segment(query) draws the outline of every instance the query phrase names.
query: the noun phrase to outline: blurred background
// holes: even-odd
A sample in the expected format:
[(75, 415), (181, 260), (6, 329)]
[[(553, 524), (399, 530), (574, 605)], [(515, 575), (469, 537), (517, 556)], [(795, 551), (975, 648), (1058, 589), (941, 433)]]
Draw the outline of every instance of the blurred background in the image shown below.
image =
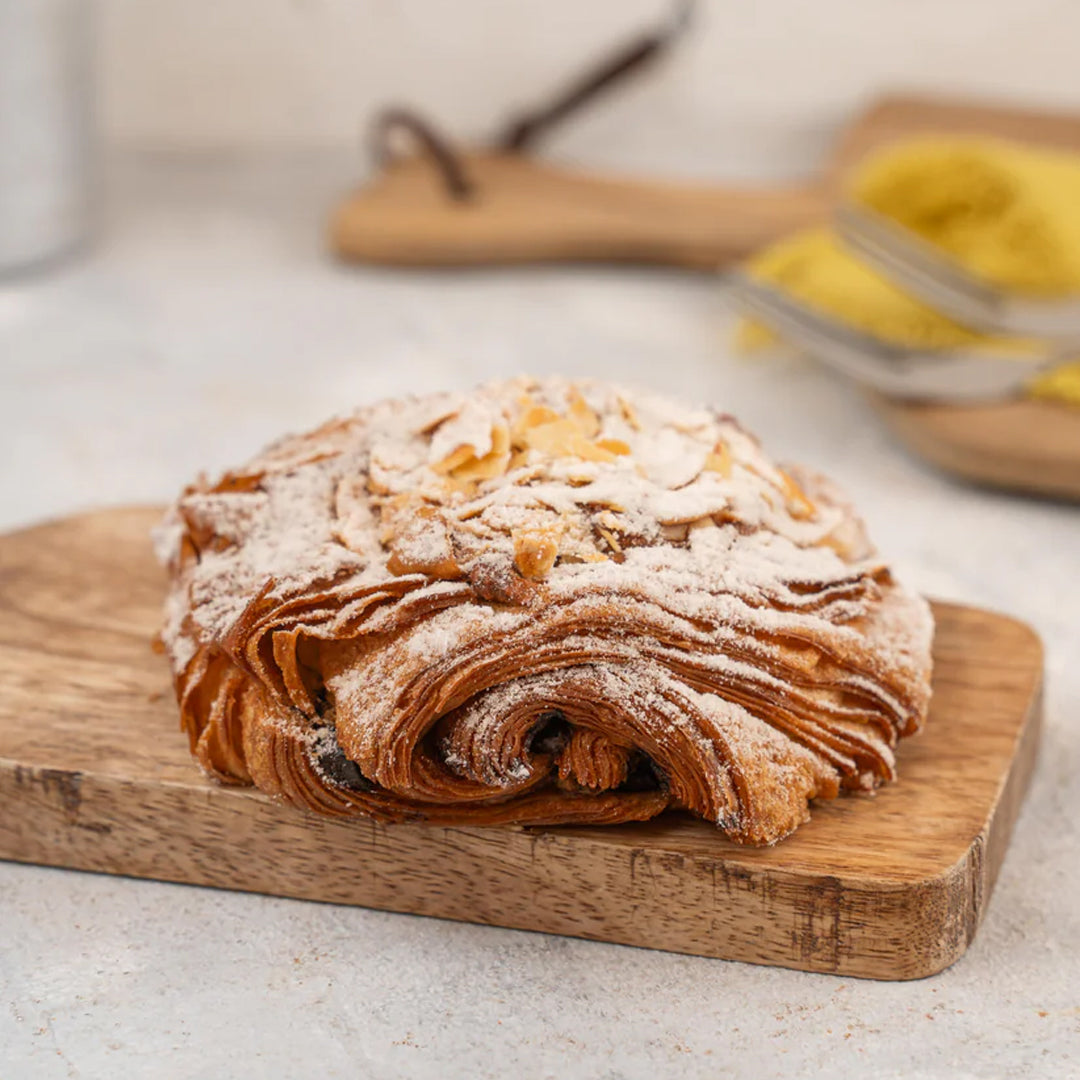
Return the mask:
[[(463, 138), (483, 138), (509, 108), (533, 102), (618, 41), (663, 19), (672, 5), (649, 0), (454, 0), (220, 0), (210, 4), (174, 0), (97, 0), (100, 11), (100, 93), (103, 137), (111, 144), (173, 150), (351, 148), (361, 119), (389, 100), (413, 102)], [(561, 131), (551, 151), (608, 165), (707, 178), (816, 167), (830, 135), (867, 96), (884, 88), (909, 87), (1043, 104), (1080, 106), (1073, 45), (1080, 30), (1080, 8), (1070, 0), (770, 0), (755, 3), (703, 0), (693, 32), (662, 70), (627, 88)]]
[[(99, 502), (164, 499), (196, 470), (240, 458), (278, 432), (382, 393), (520, 371), (557, 369), (636, 378), (663, 361), (671, 388), (716, 397), (776, 438), (782, 451), (810, 454), (835, 426), (815, 423), (800, 435), (789, 432), (784, 403), (815, 401), (825, 417), (844, 407), (846, 390), (819, 373), (798, 369), (778, 380), (774, 368), (726, 362), (726, 319), (707, 280), (644, 270), (529, 269), (455, 274), (389, 272), (338, 266), (325, 254), (324, 225), (335, 202), (366, 175), (360, 135), (373, 112), (390, 101), (414, 104), (457, 142), (483, 141), (511, 111), (543, 99), (596, 57), (666, 17), (672, 7), (652, 0), (420, 2), (416, 0), (0, 0), (0, 167), (9, 231), (36, 232), (44, 251), (88, 237), (77, 256), (21, 272), (13, 256), (0, 285), (0, 423), (7, 459), (35, 464), (0, 476), (0, 524), (9, 525)], [(543, 156), (585, 167), (723, 183), (796, 180), (817, 170), (841, 126), (881, 90), (910, 88), (1061, 107), (1080, 104), (1073, 49), (1080, 9), (1068, 0), (820, 0), (739, 4), (705, 0), (691, 30), (659, 65), (576, 115), (544, 141)], [(860, 412), (846, 426), (875, 441), (884, 438)]]

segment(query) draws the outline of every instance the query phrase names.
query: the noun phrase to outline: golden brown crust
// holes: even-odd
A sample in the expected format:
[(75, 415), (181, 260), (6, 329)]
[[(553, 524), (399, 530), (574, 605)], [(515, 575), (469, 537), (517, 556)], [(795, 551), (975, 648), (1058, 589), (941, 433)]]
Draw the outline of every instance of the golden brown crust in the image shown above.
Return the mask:
[(456, 823), (615, 823), (680, 808), (712, 820), (739, 843), (773, 843), (808, 818), (808, 801), (893, 780), (895, 741), (921, 727), (928, 705), (931, 622), (926, 604), (900, 588), (875, 556), (858, 519), (826, 482), (802, 469), (779, 469), (730, 418), (600, 384), (521, 379), (474, 392), (385, 403), (278, 443), (244, 469), (186, 489), (158, 532), (173, 581), (163, 634), (171, 656), (183, 724), (201, 766), (222, 781), (249, 784), (323, 814)]

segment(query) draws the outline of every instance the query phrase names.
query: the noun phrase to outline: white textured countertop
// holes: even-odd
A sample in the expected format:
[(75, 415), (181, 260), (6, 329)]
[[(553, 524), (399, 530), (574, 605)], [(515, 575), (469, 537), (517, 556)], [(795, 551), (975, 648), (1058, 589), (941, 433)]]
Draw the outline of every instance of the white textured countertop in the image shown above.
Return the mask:
[(708, 280), (647, 271), (530, 270), (449, 275), (347, 270), (328, 262), (317, 245), (320, 214), (349, 168), (330, 161), (128, 160), (113, 163), (101, 240), (93, 253), (53, 273), (0, 285), (0, 527), (11, 527), (95, 505), (165, 500), (197, 471), (236, 463), (271, 438), (376, 396), (526, 372), (564, 371), (640, 382), (731, 409), (779, 454), (817, 465), (844, 483), (903, 576), (925, 592), (1007, 611), (1033, 623), (1047, 644), (1046, 728), (1041, 762), (986, 918), (968, 954), (947, 973), (918, 983), (870, 983), (347, 908), (0, 863), (0, 1077), (562, 1077), (757, 1076), (1076, 1077), (1080, 1072), (1080, 509), (958, 487), (903, 456), (848, 387), (797, 363), (731, 359), (725, 340), (729, 323)]

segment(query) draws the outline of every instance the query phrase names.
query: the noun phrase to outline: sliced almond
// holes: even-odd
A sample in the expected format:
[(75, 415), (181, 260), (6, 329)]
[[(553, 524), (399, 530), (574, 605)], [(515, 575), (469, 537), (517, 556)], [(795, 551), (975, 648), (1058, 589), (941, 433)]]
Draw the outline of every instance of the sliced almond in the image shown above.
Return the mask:
[(482, 515), (486, 507), (483, 500), (478, 500), (471, 505), (468, 505), (456, 511), (454, 516), (456, 521), (463, 524), (474, 520)]
[(471, 460), (476, 460), (476, 451), (474, 445), (466, 443), (458, 446), (441, 460), (432, 465), (432, 469), (437, 473), (445, 475), (452, 472)]
[(661, 535), (666, 542), (673, 543), (680, 543), (685, 541), (689, 534), (689, 527), (688, 523), (679, 523), (677, 524), (667, 524), (661, 526)]
[(625, 441), (614, 438), (604, 438), (596, 441), (596, 446), (618, 456), (625, 456), (631, 454), (631, 448)]
[(578, 456), (575, 451), (578, 443), (583, 441), (579, 429), (573, 421), (566, 419), (556, 419), (533, 427), (524, 434), (526, 445), (553, 457)]
[(492, 449), (483, 457), (467, 460), (452, 469), (451, 474), (456, 481), (482, 481), (504, 474), (510, 461), (510, 433), (505, 424), (499, 424), (492, 428)]
[(733, 463), (729, 447), (725, 442), (719, 442), (713, 451), (706, 456), (705, 470), (717, 473), (725, 478), (731, 477)]
[(541, 405), (533, 405), (522, 413), (515, 426), (519, 426), (525, 430), (563, 418), (556, 411), (547, 406)]
[(406, 520), (415, 505), (413, 496), (406, 494), (399, 494), (388, 498), (373, 501), (379, 512), (379, 541), (384, 545), (389, 545), (403, 528), (402, 522)]
[(616, 554), (622, 554), (623, 549), (617, 538), (610, 530), (597, 526), (597, 532), (607, 543)]
[(521, 448), (528, 445), (527, 433), (536, 427), (560, 420), (558, 413), (546, 406), (530, 404), (529, 407), (525, 408), (515, 421), (511, 432), (514, 448)]
[(373, 468), (368, 472), (367, 483), (367, 487), (370, 493), (377, 496), (388, 495), (391, 490), (383, 474), (377, 468)]
[(569, 411), (570, 417), (576, 424), (587, 439), (593, 439), (600, 432), (601, 424), (599, 417), (589, 406), (578, 389), (572, 389), (568, 394)]
[(453, 555), (447, 524), (438, 510), (429, 506), (420, 506), (411, 513), (403, 523), (401, 528), (388, 542), (391, 553), (386, 568), (395, 575), (419, 573), (439, 579), (453, 579), (463, 575)]
[(613, 463), (616, 459), (616, 454), (595, 443), (590, 442), (582, 437), (574, 445), (574, 453), (583, 460), (604, 463)]
[(449, 498), (455, 496), (463, 497), (467, 499), (473, 497), (476, 493), (476, 485), (474, 481), (453, 476), (445, 477), (442, 486), (443, 496)]
[(636, 411), (630, 403), (621, 396), (617, 396), (617, 402), (623, 417), (627, 424), (635, 431), (641, 431), (641, 425)]
[(852, 557), (852, 552), (850, 544), (846, 543), (840, 538), (833, 534), (829, 534), (819, 541), (820, 546), (827, 547), (831, 549), (839, 556), (846, 561), (851, 561)]
[(535, 579), (543, 578), (553, 567), (559, 552), (559, 540), (561, 529), (554, 527), (549, 529), (533, 530), (512, 530), (511, 535), (513, 545), (515, 566), (524, 577)]
[(529, 461), (528, 450), (514, 450), (507, 464), (507, 472), (512, 473), (521, 470), (522, 474), (515, 477), (515, 482), (519, 484), (523, 484), (533, 476), (537, 474), (538, 470), (534, 469), (528, 469)]
[(788, 510), (794, 518), (801, 520), (813, 517), (817, 512), (817, 507), (792, 477), (783, 470), (779, 470), (783, 481)]
[(563, 555), (562, 559), (564, 563), (596, 563), (609, 561), (609, 557), (598, 551), (583, 551), (568, 555)]

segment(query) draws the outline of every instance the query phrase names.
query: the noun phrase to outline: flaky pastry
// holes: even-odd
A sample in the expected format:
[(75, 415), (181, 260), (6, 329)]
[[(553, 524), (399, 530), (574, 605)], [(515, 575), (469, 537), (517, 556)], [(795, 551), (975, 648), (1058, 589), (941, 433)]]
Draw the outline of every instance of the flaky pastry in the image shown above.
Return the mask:
[(858, 518), (828, 482), (804, 469), (777, 466), (730, 416), (598, 382), (523, 378), (478, 389), (383, 402), (275, 444), (246, 466), (189, 487), (167, 514), (156, 536), (171, 582), (162, 637), (172, 665), (181, 718), (198, 762), (219, 781), (248, 784), (322, 814), (450, 823), (618, 823), (680, 809), (714, 822), (735, 842), (774, 843), (809, 818), (808, 803), (893, 780), (896, 740), (921, 728), (928, 706), (932, 623), (927, 603), (899, 586), (876, 555)]

